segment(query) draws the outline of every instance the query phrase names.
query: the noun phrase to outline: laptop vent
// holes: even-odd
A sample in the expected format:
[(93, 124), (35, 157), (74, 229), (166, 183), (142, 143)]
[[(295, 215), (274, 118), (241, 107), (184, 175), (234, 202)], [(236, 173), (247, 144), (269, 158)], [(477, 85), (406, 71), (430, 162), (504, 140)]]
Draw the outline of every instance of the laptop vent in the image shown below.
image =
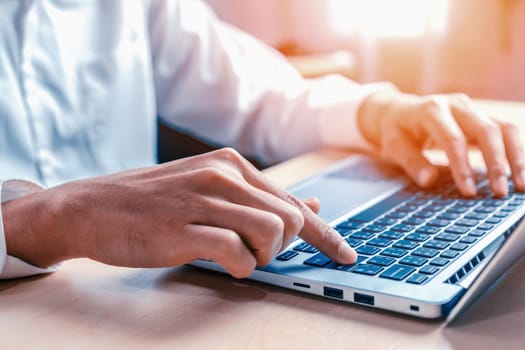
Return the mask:
[(465, 276), (475, 268), (479, 263), (485, 259), (485, 255), (484, 252), (481, 252), (472, 259), (452, 275), (446, 282), (447, 283), (451, 284), (455, 284), (462, 280)]

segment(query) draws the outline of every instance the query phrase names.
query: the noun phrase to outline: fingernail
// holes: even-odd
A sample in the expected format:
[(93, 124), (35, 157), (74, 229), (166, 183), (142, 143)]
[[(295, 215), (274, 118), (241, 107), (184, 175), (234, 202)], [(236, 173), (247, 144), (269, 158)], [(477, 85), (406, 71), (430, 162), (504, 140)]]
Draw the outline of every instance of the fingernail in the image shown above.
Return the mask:
[(475, 195), (477, 191), (475, 182), (474, 181), (471, 177), (469, 177), (465, 179), (464, 183), (464, 187), (467, 195), (472, 196), (474, 196)]
[(357, 258), (357, 253), (350, 247), (346, 241), (343, 241), (339, 244), (338, 253), (340, 259), (340, 263), (345, 264), (352, 264), (356, 262)]
[(419, 172), (417, 176), (417, 181), (419, 186), (424, 187), (429, 186), (431, 183), (434, 175), (434, 171), (433, 168), (427, 167), (423, 167)]

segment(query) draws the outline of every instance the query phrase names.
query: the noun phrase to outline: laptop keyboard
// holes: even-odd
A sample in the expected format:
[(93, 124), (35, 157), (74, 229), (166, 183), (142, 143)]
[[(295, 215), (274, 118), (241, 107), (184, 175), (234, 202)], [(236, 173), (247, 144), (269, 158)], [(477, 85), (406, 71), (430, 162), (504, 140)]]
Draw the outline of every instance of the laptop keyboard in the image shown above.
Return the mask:
[(331, 269), (416, 284), (426, 283), (442, 269), (457, 259), (480, 239), (502, 222), (525, 201), (525, 193), (514, 192), (511, 183), (509, 195), (503, 198), (493, 198), (487, 181), (479, 187), (477, 197), (469, 199), (462, 198), (450, 178), (443, 181), (430, 191), (423, 191), (412, 187), (398, 192), (334, 227), (358, 253), (358, 261), (352, 265), (341, 265), (333, 261), (306, 242), (302, 242), (292, 249), (280, 254), (276, 259), (283, 261), (305, 257), (300, 252), (310, 255), (302, 263), (306, 265)]

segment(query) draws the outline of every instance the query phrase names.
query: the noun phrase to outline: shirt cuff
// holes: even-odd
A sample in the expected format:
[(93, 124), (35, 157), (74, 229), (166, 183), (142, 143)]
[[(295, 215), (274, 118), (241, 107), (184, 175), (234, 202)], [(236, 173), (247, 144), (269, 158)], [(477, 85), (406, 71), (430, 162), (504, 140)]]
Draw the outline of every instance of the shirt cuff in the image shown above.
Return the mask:
[(4, 181), (0, 180), (0, 264), (0, 279), (6, 279), (24, 277), (40, 274), (53, 272), (57, 269), (59, 265), (55, 265), (48, 268), (40, 268), (32, 265), (18, 258), (7, 255), (7, 251), (3, 223), (3, 216), (1, 203), (26, 195), (33, 193), (42, 189), (42, 187), (32, 182), (21, 180), (12, 180)]
[(331, 79), (330, 98), (331, 102), (329, 107), (323, 109), (319, 116), (318, 123), (322, 144), (327, 146), (344, 147), (368, 153), (377, 154), (379, 151), (378, 147), (365, 138), (360, 129), (358, 122), (358, 115), (359, 109), (366, 98), (370, 95), (377, 92), (387, 90), (397, 90), (393, 84), (386, 82), (368, 84), (362, 85), (346, 79), (335, 77)]

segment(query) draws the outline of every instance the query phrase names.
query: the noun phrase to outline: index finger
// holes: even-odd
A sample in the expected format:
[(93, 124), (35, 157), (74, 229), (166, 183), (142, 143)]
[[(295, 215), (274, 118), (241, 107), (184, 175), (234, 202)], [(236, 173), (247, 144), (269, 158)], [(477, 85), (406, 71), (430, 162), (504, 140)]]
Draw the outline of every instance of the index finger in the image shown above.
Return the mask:
[[(280, 187), (267, 178), (245, 159), (239, 156), (237, 160), (239, 168), (242, 172), (243, 178), (250, 184), (277, 197), (295, 207), (303, 214), (304, 220), (304, 226), (299, 236), (304, 240), (315, 246), (326, 255), (340, 264), (353, 264), (357, 259), (356, 253), (341, 236), (341, 235), (325, 222), (304, 203), (293, 195)], [(289, 241), (284, 244), (288, 245)]]

